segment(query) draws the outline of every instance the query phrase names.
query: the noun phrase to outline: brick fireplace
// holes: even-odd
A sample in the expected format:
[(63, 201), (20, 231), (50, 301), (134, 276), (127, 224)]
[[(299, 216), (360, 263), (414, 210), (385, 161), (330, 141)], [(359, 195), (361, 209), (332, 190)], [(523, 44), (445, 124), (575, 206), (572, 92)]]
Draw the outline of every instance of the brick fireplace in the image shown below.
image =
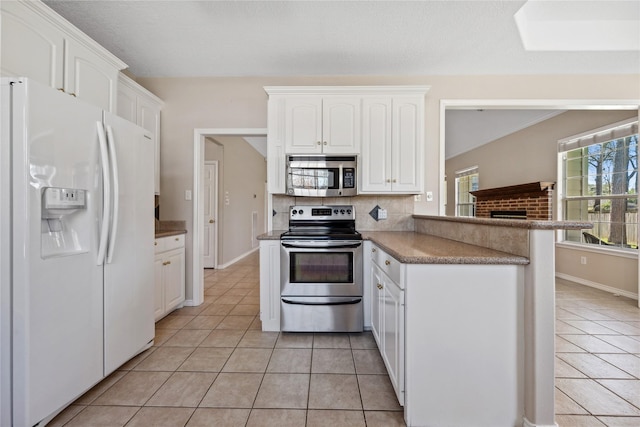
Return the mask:
[(554, 182), (535, 182), (525, 184), (480, 190), (471, 192), (476, 198), (476, 217), (481, 218), (500, 218), (515, 219), (538, 220), (552, 220), (552, 202)]

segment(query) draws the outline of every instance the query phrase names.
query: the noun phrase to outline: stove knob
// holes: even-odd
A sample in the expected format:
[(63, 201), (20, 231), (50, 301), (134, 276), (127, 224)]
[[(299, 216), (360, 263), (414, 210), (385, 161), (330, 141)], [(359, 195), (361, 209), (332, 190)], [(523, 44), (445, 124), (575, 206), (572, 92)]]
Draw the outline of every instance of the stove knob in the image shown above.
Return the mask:
[(340, 211), (341, 214), (344, 214), (345, 212), (344, 208), (343, 210), (342, 208)]
[(292, 210), (292, 214), (295, 215), (297, 214), (297, 210), (293, 209), (295, 210)]
[(300, 215), (301, 215), (305, 212), (301, 209), (298, 211)]
[(350, 210), (352, 209), (347, 209), (347, 214), (349, 214), (350, 215), (352, 211)]
[(337, 215), (338, 213), (338, 209), (334, 209), (333, 213)]

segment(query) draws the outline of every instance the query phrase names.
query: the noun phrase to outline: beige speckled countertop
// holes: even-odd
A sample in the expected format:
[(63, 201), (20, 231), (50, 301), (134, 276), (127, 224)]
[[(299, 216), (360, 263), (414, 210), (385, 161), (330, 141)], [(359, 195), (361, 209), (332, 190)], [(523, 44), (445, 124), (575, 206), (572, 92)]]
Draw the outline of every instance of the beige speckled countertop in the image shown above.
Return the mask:
[[(513, 264), (524, 265), (529, 263), (528, 258), (486, 248), (439, 237), (407, 231), (363, 231), (361, 233), (364, 239), (372, 241), (402, 263), (413, 264)], [(280, 235), (284, 230), (275, 230), (258, 236), (258, 240), (280, 240)]]
[(487, 225), (505, 227), (529, 229), (556, 230), (583, 229), (590, 229), (594, 226), (591, 222), (577, 221), (553, 221), (531, 220), (519, 220), (505, 219), (487, 218), (465, 217), (439, 216), (425, 215), (413, 215), (413, 219), (425, 219), (441, 221), (476, 224), (477, 225)]
[(156, 221), (155, 232), (155, 238), (159, 238), (177, 235), (186, 234), (186, 221), (165, 220), (161, 221)]
[(372, 241), (402, 263), (411, 264), (512, 264), (525, 265), (530, 263), (528, 258), (469, 244), (434, 236), (412, 232), (398, 231), (362, 231), (363, 238)]

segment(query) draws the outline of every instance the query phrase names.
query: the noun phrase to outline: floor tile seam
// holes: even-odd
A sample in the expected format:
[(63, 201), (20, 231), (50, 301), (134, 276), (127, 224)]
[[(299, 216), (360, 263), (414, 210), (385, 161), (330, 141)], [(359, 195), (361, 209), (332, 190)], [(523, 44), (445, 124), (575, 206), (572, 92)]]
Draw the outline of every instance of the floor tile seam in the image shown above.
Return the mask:
[[(570, 362), (557, 355), (568, 354), (588, 354), (593, 356), (611, 366), (619, 370), (632, 377), (628, 379), (632, 379), (634, 376), (623, 369), (612, 363), (602, 358), (598, 357), (598, 354), (605, 354), (603, 353), (589, 353), (591, 352), (583, 353), (560, 353), (556, 352), (556, 356), (560, 358), (564, 362), (584, 375), (588, 378), (595, 379), (627, 379), (627, 378), (602, 378), (594, 377), (588, 374), (584, 371)], [(556, 377), (557, 378), (574, 378), (572, 377)], [(609, 353), (612, 354), (621, 354), (619, 353)]]
[[(640, 411), (640, 407), (633, 404), (623, 397), (608, 388), (602, 384), (598, 381), (592, 378), (587, 378), (583, 379), (572, 379), (575, 380), (587, 380), (595, 383), (604, 388), (611, 393), (623, 401)], [(590, 415), (595, 417), (602, 416), (626, 416), (624, 415), (598, 414), (591, 411), (585, 407), (581, 405), (567, 393), (559, 389), (556, 385), (556, 389), (560, 390), (564, 394), (581, 407), (587, 411)], [(563, 414), (566, 415), (568, 414)], [(577, 415), (579, 414), (574, 414)]]
[[(599, 338), (595, 334), (556, 334), (556, 336), (564, 339), (568, 342), (582, 349), (586, 352), (592, 354), (634, 354), (627, 351), (614, 344), (612, 344)], [(564, 337), (567, 336), (579, 336), (581, 337), (586, 335), (592, 337), (603, 343), (619, 349), (622, 352), (599, 352), (595, 353), (590, 351), (585, 347), (578, 344), (572, 342)]]
[[(555, 388), (556, 392), (562, 393), (565, 397), (571, 401), (580, 408), (582, 408), (585, 412), (591, 416), (593, 416), (590, 411), (579, 403), (572, 397), (567, 393), (560, 389), (556, 383)], [(554, 404), (554, 414), (558, 416), (557, 409), (557, 405)], [(584, 414), (577, 414), (572, 413), (568, 414), (559, 414), (562, 415), (586, 415)]]
[(597, 354), (593, 354), (593, 355), (617, 368), (622, 371), (628, 374), (635, 379), (640, 380), (640, 375), (636, 376), (635, 374), (630, 372), (626, 370), (622, 367), (615, 364), (599, 356), (602, 354), (607, 354), (620, 355), (620, 353), (595, 353)]
[[(640, 411), (640, 405), (637, 405), (633, 403), (618, 393), (596, 379), (594, 379), (594, 381), (624, 401), (635, 408), (639, 411)], [(617, 380), (616, 378), (616, 381), (634, 381), (632, 380), (627, 380), (623, 379)], [(640, 417), (640, 413), (636, 416)], [(602, 415), (600, 416), (604, 416), (606, 415)]]

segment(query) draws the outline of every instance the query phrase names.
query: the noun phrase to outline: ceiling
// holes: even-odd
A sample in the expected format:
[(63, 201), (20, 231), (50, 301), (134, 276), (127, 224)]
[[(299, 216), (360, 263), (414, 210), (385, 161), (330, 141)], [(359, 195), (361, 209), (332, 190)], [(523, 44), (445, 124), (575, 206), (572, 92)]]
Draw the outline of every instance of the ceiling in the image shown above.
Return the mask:
[[(640, 1), (566, 1), (540, 2), (536, 0), (414, 1), (266, 1), (44, 0), (53, 9), (129, 65), (129, 71), (137, 77), (258, 76), (377, 75), (586, 74), (640, 74), (640, 49), (633, 47), (618, 51), (609, 27), (631, 27), (640, 41)], [(446, 150), (445, 157), (449, 158), (538, 122), (554, 112), (546, 110), (491, 110), (480, 114), (475, 110), (447, 111)], [(580, 19), (587, 20), (589, 35), (607, 31), (597, 39), (611, 40), (613, 47), (599, 44), (596, 51), (582, 45), (570, 48), (570, 34), (559, 34), (565, 41), (561, 51), (548, 42), (554, 28), (571, 29), (572, 35), (580, 35)], [(533, 9), (539, 5), (556, 4), (565, 7), (555, 15)], [(527, 34), (525, 48), (519, 32), (522, 28), (542, 29), (545, 37)], [(248, 141), (264, 155), (266, 139)]]
[[(519, 0), (441, 1), (430, 0), (416, 1), (189, 1), (45, 0), (44, 2), (129, 65), (129, 70), (137, 77), (365, 75), (426, 75), (640, 73), (640, 51), (527, 51), (523, 46), (514, 15), (527, 2)], [(632, 24), (640, 19), (640, 1), (555, 1), (561, 5), (577, 6), (568, 15), (592, 10), (596, 4), (606, 4), (606, 10), (624, 12)], [(588, 16), (591, 35), (598, 32), (599, 24)], [(565, 16), (553, 21), (567, 24), (571, 21)], [(613, 17), (615, 23), (626, 24), (628, 20)], [(545, 25), (547, 33), (554, 27)]]

